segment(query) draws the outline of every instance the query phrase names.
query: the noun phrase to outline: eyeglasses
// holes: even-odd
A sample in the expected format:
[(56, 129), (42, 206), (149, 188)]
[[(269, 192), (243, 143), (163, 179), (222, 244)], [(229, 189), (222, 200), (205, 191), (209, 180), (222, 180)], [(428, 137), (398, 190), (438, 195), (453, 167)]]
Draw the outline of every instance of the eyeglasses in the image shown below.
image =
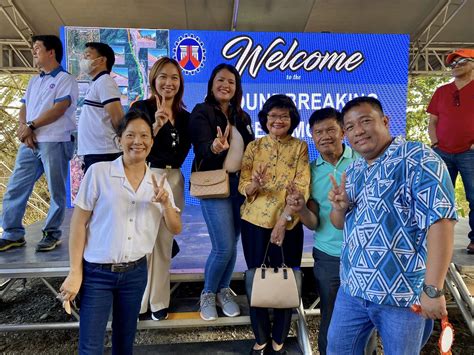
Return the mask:
[(453, 102), (454, 106), (459, 107), (461, 103), (460, 102), (460, 95), (459, 90), (455, 90), (457, 91), (453, 92)]
[(280, 115), (272, 114), (268, 114), (270, 115), (267, 115), (268, 120), (273, 122), (279, 119), (280, 121), (284, 122), (288, 122), (292, 119), (291, 118), (288, 114)]
[(471, 62), (474, 60), (470, 58), (460, 58), (460, 59), (453, 61), (449, 64), (448, 63), (448, 67), (452, 69), (459, 65), (459, 66), (463, 66), (469, 62)]
[(170, 128), (170, 133), (172, 140), (171, 146), (173, 149), (177, 149), (177, 147), (179, 144), (179, 134), (176, 128), (172, 128), (171, 130)]

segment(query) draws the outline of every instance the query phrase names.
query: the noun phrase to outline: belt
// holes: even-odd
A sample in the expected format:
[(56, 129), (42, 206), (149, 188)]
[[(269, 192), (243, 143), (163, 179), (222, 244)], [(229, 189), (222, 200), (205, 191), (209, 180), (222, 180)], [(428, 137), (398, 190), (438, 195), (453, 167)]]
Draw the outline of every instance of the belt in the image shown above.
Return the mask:
[(158, 165), (150, 164), (151, 169), (152, 168), (161, 169), (178, 169), (181, 167), (175, 167), (171, 165)]
[(135, 261), (124, 263), (108, 264), (92, 263), (85, 261), (87, 263), (92, 266), (101, 268), (102, 270), (106, 270), (108, 271), (121, 273), (122, 272), (126, 272), (134, 269), (146, 260), (146, 256), (143, 256), (143, 257)]

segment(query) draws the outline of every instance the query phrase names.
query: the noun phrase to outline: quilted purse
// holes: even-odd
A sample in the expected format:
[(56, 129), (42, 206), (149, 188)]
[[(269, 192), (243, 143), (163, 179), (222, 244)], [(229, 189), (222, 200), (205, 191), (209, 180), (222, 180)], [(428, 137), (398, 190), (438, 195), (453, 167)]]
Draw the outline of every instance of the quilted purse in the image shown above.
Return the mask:
[(220, 170), (203, 171), (201, 172), (197, 171), (192, 173), (190, 179), (190, 194), (195, 197), (200, 199), (213, 198), (225, 198), (230, 195), (229, 178), (227, 171), (224, 169), (218, 169)]

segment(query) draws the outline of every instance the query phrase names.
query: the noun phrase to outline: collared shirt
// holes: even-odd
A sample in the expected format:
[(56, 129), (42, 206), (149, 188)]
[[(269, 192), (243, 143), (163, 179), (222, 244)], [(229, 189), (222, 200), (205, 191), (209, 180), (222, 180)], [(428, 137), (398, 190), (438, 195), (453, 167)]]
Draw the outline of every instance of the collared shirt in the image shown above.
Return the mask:
[(340, 184), (342, 174), (350, 163), (351, 163), (360, 156), (348, 146), (344, 145), (343, 153), (336, 165), (325, 161), (321, 155), (311, 163), (311, 189), (310, 196), (319, 206), (319, 223), (314, 233), (314, 247), (319, 250), (329, 255), (336, 257), (340, 257), (343, 237), (343, 232), (332, 225), (329, 217), (332, 207), (328, 199), (328, 193), (332, 188), (332, 184), (329, 177), (332, 174)]
[(446, 166), (436, 153), (421, 143), (415, 142), (407, 142), (401, 137), (397, 137), (380, 157), (370, 165), (363, 159), (358, 159), (347, 168), (346, 190), (353, 207), (347, 211), (344, 227), (344, 238), (341, 259), (341, 286), (346, 293), (375, 303), (403, 307), (407, 307), (418, 301), (425, 275), (427, 252), (426, 238), (429, 227), (441, 218), (457, 219), (454, 191)]
[(110, 102), (120, 101), (120, 91), (114, 79), (110, 75), (105, 71), (98, 74), (92, 81), (86, 93), (78, 123), (78, 155), (99, 154), (109, 154), (121, 152), (115, 140), (116, 133), (113, 127), (111, 118), (104, 107)]
[[(150, 202), (154, 194), (151, 171), (147, 166), (144, 178), (136, 192), (128, 181), (125, 174), (122, 156), (111, 162), (100, 162), (92, 165), (86, 173), (81, 183), (79, 191), (74, 204), (84, 210), (92, 212), (86, 232), (86, 244), (84, 252), (84, 259), (89, 262), (98, 263), (117, 263), (134, 261), (151, 252), (154, 246), (159, 227), (162, 222), (163, 210), (161, 204)], [(173, 195), (169, 183), (165, 181), (165, 188), (168, 192), (171, 203), (175, 208)]]
[[(309, 166), (308, 148), (305, 142), (291, 136), (281, 139), (273, 139), (268, 135), (249, 143), (243, 157), (239, 186), (239, 191), (245, 196), (245, 188), (251, 183), (252, 171), (257, 169), (262, 165), (266, 165), (267, 181), (264, 186), (263, 190), (252, 196), (247, 198), (241, 208), (241, 215), (243, 219), (255, 225), (265, 228), (273, 228), (283, 211), (286, 204), (286, 188), (290, 182), (294, 181), (299, 190), (304, 194), (306, 201), (309, 196), (310, 175)], [(292, 222), (287, 224), (287, 229), (291, 229), (298, 223), (298, 218), (294, 218)]]
[(46, 111), (52, 108), (58, 102), (69, 100), (70, 104), (63, 116), (49, 124), (35, 129), (34, 133), (38, 142), (66, 142), (71, 140), (71, 132), (76, 129), (76, 123), (75, 114), (78, 96), (78, 85), (76, 79), (60, 66), (49, 73), (42, 73), (33, 77), (29, 82), (25, 95), (20, 101), (26, 105), (26, 122), (33, 121)]
[(461, 153), (467, 151), (474, 143), (474, 80), (471, 80), (469, 83), (459, 90), (454, 82), (439, 87), (435, 92), (427, 109), (427, 112), (437, 116), (436, 133), (438, 139), (439, 147), (442, 151), (449, 153)]

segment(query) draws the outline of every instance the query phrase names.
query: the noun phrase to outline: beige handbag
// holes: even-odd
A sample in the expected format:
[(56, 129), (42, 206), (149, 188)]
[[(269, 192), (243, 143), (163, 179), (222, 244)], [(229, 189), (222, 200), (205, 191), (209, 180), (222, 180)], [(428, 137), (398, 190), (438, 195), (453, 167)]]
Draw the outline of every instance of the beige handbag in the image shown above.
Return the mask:
[(190, 194), (195, 197), (200, 199), (213, 198), (225, 198), (230, 195), (229, 178), (227, 171), (223, 169), (218, 170), (204, 171), (200, 172), (198, 171), (192, 173), (190, 179)]
[(282, 309), (287, 308), (295, 308), (299, 307), (301, 296), (302, 275), (301, 270), (288, 267), (284, 264), (283, 251), (281, 247), (282, 257), (283, 262), (281, 267), (267, 267), (265, 263), (270, 242), (267, 247), (262, 267), (249, 269), (245, 273), (245, 283), (247, 296), (251, 307), (272, 308)]

